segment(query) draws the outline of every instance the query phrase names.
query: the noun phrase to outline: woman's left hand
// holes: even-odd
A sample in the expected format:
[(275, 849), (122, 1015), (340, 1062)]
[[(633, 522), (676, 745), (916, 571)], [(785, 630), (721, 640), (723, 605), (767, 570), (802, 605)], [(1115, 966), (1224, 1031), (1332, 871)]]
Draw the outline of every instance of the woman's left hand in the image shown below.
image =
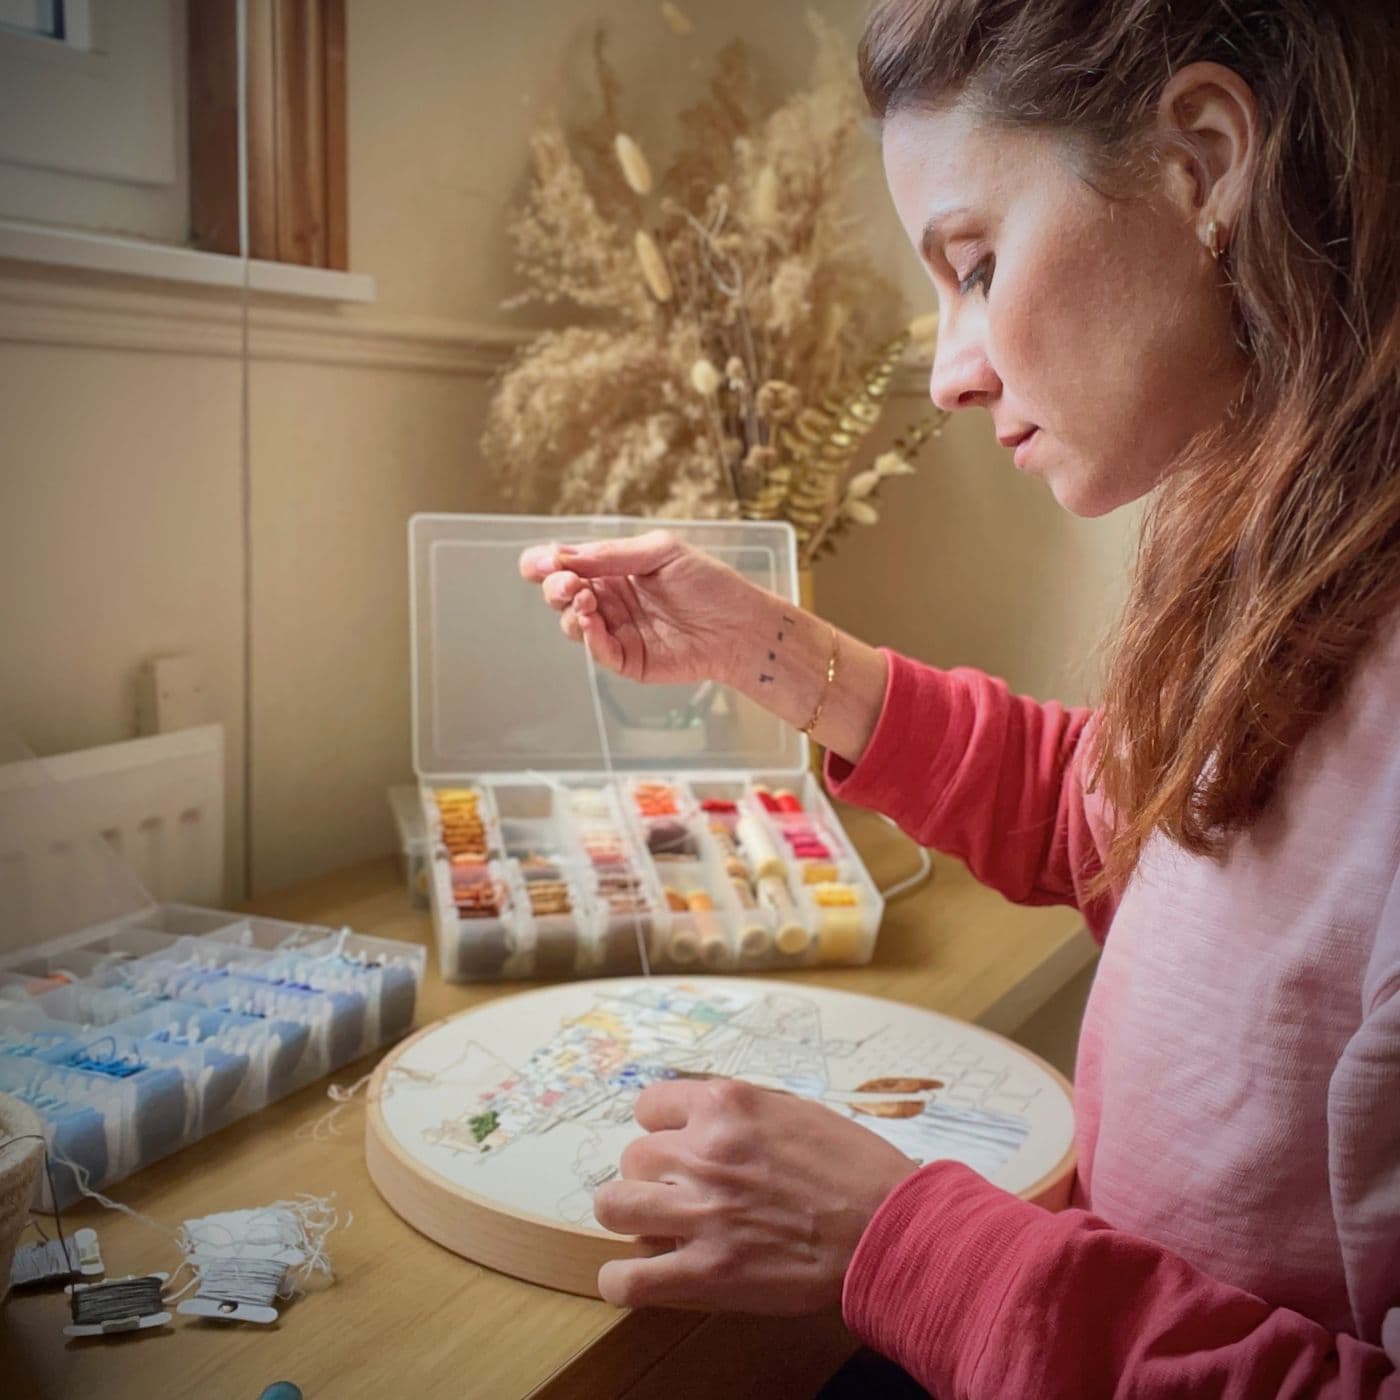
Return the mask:
[(637, 1097), (634, 1116), (648, 1134), (629, 1143), (621, 1159), (621, 1176), (597, 1188), (594, 1215), (610, 1231), (640, 1237), (663, 1251), (650, 1257), (611, 1261), (601, 1267), (598, 1282), (603, 1299), (623, 1307), (657, 1306), (797, 1316), (839, 1304), (845, 1272), (865, 1228), (890, 1191), (917, 1165), (873, 1132), (817, 1102), (760, 1089), (737, 1080), (676, 1080), (652, 1084)]

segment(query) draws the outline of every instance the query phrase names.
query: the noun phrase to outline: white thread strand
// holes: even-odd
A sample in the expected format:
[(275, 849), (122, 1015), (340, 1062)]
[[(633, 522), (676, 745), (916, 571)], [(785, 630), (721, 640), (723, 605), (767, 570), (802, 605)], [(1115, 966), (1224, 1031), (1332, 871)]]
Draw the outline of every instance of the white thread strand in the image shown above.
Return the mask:
[(352, 1107), (373, 1078), (374, 1070), (348, 1085), (329, 1084), (325, 1093), (332, 1101), (333, 1106), (321, 1114), (317, 1119), (299, 1126), (294, 1135), (297, 1140), (319, 1142), (324, 1142), (340, 1136), (339, 1119), (348, 1108)]
[(152, 1230), (173, 1240), (178, 1238), (178, 1232), (127, 1206), (113, 1200), (90, 1187), (88, 1183), (89, 1173), (85, 1167), (50, 1149), (50, 1156), (52, 1161), (65, 1167), (72, 1173), (74, 1182), (80, 1194), (99, 1203), (108, 1209), (122, 1213), (144, 1225)]
[[(600, 750), (610, 787), (616, 791), (617, 781), (608, 740), (597, 673), (597, 665), (585, 638), (583, 644), (593, 710)], [(632, 916), (634, 929), (644, 977), (650, 977), (651, 973), (646, 944), (636, 900), (632, 900)]]

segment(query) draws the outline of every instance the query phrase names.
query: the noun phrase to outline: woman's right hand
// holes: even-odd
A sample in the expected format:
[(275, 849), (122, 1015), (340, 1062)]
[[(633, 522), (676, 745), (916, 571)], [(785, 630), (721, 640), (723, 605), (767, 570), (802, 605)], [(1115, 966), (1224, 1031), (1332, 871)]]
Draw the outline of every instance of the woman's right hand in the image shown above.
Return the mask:
[(652, 683), (694, 682), (712, 678), (729, 684), (735, 677), (742, 638), (751, 635), (767, 605), (776, 600), (727, 566), (659, 529), (638, 536), (566, 546), (551, 544), (527, 548), (518, 561), (522, 577), (541, 584), (544, 600), (558, 612), (565, 636), (585, 644), (598, 664), (631, 679)]
[(721, 562), (660, 529), (631, 538), (591, 542), (576, 546), (544, 545), (525, 549), (518, 562), (522, 576), (541, 585), (545, 601), (558, 612), (565, 636), (585, 643), (596, 663), (628, 678), (651, 683), (691, 683), (712, 679), (730, 686), (854, 764), (863, 752), (883, 707), (888, 672), (883, 654), (749, 581)]

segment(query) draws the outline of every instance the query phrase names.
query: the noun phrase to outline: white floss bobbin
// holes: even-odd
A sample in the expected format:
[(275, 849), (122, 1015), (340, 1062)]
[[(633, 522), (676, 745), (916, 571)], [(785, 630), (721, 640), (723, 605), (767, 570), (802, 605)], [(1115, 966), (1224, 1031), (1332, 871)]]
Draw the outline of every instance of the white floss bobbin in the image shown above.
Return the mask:
[[(180, 1314), (229, 1321), (244, 1321), (266, 1324), (276, 1323), (278, 1315), (275, 1305), (285, 1282), (289, 1262), (279, 1258), (197, 1257), (195, 1262), (198, 1278), (198, 1290), (194, 1298), (180, 1302), (178, 1309)], [(290, 1250), (299, 1262), (301, 1254)]]
[(222, 1212), (183, 1223), (179, 1245), (198, 1279), (196, 1295), (179, 1303), (179, 1313), (225, 1321), (248, 1321), (266, 1325), (277, 1321), (276, 1301), (294, 1296), (314, 1273), (333, 1277), (324, 1238), (341, 1222), (329, 1199), (304, 1197), (259, 1208)]
[(104, 1269), (97, 1232), (90, 1228), (81, 1228), (70, 1237), (61, 1237), (18, 1247), (13, 1257), (10, 1274), (10, 1286), (14, 1288), (65, 1281), (76, 1277), (94, 1277), (103, 1273)]

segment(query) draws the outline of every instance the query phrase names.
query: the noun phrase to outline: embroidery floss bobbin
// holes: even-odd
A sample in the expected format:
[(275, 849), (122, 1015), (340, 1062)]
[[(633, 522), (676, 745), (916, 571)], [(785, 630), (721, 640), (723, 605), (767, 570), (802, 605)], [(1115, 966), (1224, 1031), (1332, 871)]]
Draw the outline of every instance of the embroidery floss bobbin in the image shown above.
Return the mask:
[(275, 1303), (285, 1282), (288, 1265), (282, 1258), (230, 1257), (196, 1258), (195, 1265), (198, 1275), (198, 1287), (195, 1297), (181, 1302), (178, 1308), (180, 1314), (226, 1321), (247, 1321), (266, 1325), (277, 1322), (278, 1314)]
[(63, 1236), (23, 1246), (16, 1250), (11, 1266), (10, 1286), (16, 1288), (71, 1279), (76, 1276), (95, 1277), (104, 1271), (96, 1230), (82, 1227), (70, 1237)]
[(784, 881), (780, 876), (764, 875), (757, 881), (757, 894), (759, 903), (776, 917), (778, 926), (774, 941), (777, 950), (785, 955), (796, 957), (806, 952), (813, 939), (803, 922)]
[(258, 1208), (222, 1212), (184, 1222), (179, 1238), (180, 1248), (197, 1275), (196, 1295), (178, 1305), (180, 1314), (269, 1324), (278, 1320), (274, 1302), (301, 1291), (300, 1284), (316, 1273), (333, 1278), (325, 1237), (341, 1222), (329, 1198), (302, 1197)]
[(843, 883), (827, 882), (808, 886), (818, 914), (818, 946), (824, 959), (834, 962), (851, 961), (856, 955), (864, 938), (864, 924), (857, 887)]
[(755, 877), (760, 880), (771, 876), (781, 878), (785, 875), (785, 865), (759, 819), (753, 813), (747, 813), (740, 817), (736, 827), (736, 836), (747, 857)]
[(89, 1337), (149, 1329), (169, 1323), (172, 1315), (165, 1309), (162, 1291), (169, 1276), (163, 1272), (89, 1284), (77, 1283), (69, 1286), (71, 1323), (63, 1328), (64, 1335), (75, 1337)]

